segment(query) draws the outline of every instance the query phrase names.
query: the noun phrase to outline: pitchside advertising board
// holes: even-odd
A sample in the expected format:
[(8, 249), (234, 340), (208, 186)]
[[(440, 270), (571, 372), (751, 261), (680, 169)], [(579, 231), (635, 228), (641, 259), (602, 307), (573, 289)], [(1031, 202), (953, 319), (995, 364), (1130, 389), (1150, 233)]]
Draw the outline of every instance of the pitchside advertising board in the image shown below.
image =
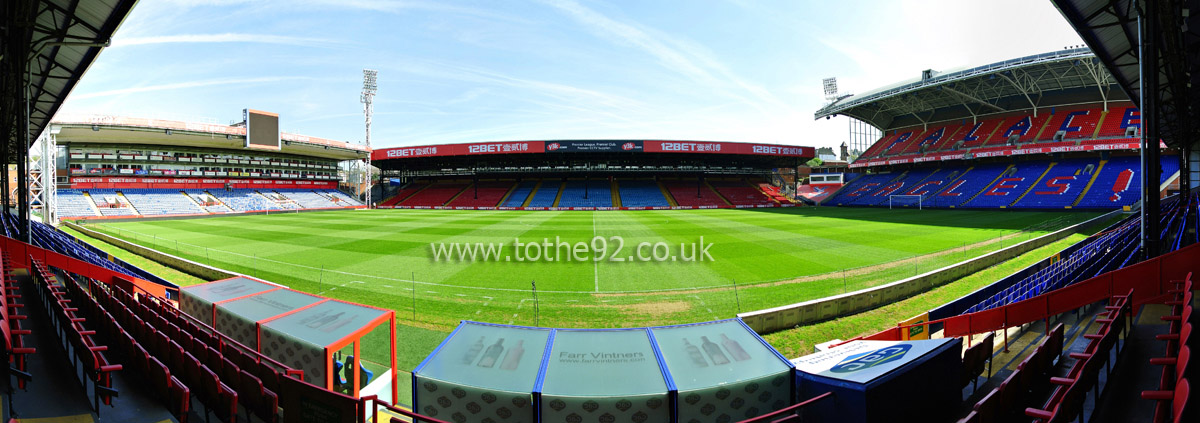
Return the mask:
[(372, 152), (372, 160), (404, 159), (430, 157), (461, 156), (501, 154), (561, 153), (584, 153), (601, 152), (624, 153), (674, 153), (752, 155), (790, 157), (815, 157), (815, 149), (811, 147), (729, 142), (642, 140), (561, 140), (559, 141), (522, 141), (461, 144), (450, 144), (379, 149)]

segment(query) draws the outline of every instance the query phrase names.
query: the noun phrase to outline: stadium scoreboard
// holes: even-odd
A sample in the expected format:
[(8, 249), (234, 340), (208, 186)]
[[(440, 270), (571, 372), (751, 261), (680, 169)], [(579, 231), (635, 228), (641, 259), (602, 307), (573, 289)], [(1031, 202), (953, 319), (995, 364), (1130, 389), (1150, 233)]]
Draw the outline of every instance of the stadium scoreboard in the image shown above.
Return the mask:
[(243, 109), (243, 116), (246, 123), (246, 127), (245, 148), (269, 150), (280, 150), (280, 136), (279, 115), (274, 113), (267, 112), (250, 109)]

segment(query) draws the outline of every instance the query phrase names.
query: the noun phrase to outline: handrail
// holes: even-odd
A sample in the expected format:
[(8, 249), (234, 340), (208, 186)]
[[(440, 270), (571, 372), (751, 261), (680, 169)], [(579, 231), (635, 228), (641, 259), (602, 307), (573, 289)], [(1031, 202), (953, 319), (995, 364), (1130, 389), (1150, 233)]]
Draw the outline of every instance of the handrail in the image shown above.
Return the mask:
[[(419, 421), (425, 423), (449, 423), (442, 420), (426, 416), (394, 406), (383, 400), (379, 399), (377, 395), (371, 395), (360, 398), (361, 401), (359, 421), (363, 423), (378, 422), (378, 416), (379, 406), (383, 406), (388, 411), (413, 419), (414, 422)], [(368, 402), (372, 403), (368, 409)], [(369, 414), (370, 419), (366, 419)]]
[[(833, 398), (834, 392), (826, 392), (817, 396), (791, 406), (766, 414), (737, 422), (740, 423), (764, 423), (762, 422), (779, 423), (792, 421), (797, 417), (794, 413), (800, 409), (827, 398)], [(778, 416), (783, 416), (781, 419), (772, 419)]]

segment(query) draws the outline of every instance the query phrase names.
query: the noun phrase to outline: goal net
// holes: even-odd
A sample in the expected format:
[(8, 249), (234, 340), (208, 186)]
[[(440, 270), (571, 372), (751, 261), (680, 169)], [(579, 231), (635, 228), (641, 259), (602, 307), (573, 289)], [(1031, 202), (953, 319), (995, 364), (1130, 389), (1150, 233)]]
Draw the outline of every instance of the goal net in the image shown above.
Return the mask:
[(914, 207), (918, 209), (923, 209), (923, 195), (889, 195), (889, 209), (900, 207)]

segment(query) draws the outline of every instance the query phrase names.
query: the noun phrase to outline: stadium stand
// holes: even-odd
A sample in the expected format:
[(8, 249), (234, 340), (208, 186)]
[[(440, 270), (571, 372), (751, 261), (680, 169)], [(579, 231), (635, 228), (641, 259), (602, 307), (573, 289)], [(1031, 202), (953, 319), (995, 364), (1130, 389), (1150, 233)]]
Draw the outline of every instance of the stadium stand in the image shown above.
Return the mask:
[(1004, 123), (1005, 118), (1001, 117), (995, 117), (972, 123), (968, 122), (964, 122), (964, 128), (947, 142), (942, 150), (948, 150), (965, 149), (977, 147), (984, 145), (992, 134)]
[(388, 199), (378, 204), (381, 206), (394, 206), (419, 191), (429, 187), (428, 183), (424, 181), (413, 182), (406, 185), (397, 191)]
[(281, 210), (280, 206), (264, 197), (255, 190), (247, 189), (235, 189), (233, 190), (210, 190), (204, 191), (217, 198), (235, 211), (241, 212), (252, 211), (275, 210)]
[(696, 207), (720, 206), (726, 204), (725, 200), (710, 188), (696, 179), (665, 179), (661, 181), (678, 205)]
[(202, 190), (184, 190), (184, 193), (191, 197), (196, 203), (205, 209), (209, 213), (229, 213), (234, 211), (233, 209), (227, 206), (208, 193)]
[(880, 205), (887, 206), (889, 203), (889, 196), (902, 194), (910, 187), (916, 186), (936, 172), (938, 169), (928, 168), (926, 169), (916, 169), (903, 173), (899, 179), (893, 180), (879, 186), (868, 195), (862, 196), (853, 204), (858, 205)]
[(608, 180), (568, 180), (564, 186), (557, 207), (612, 207), (612, 193)]
[[(1131, 205), (1140, 200), (1140, 189), (1138, 185), (1140, 168), (1140, 158), (1136, 156), (1115, 157), (1103, 164), (1094, 180), (1087, 191), (1079, 200), (1075, 208), (1118, 208)], [(1171, 157), (1163, 162), (1177, 163), (1177, 159)], [(1170, 176), (1164, 172), (1161, 183)], [(1179, 167), (1176, 163), (1175, 168)]]
[(487, 181), (477, 183), (473, 186), (469, 187), (460, 195), (450, 202), (447, 206), (456, 207), (496, 207), (499, 203), (514, 185), (513, 181)]
[(120, 191), (131, 204), (143, 215), (176, 215), (201, 214), (205, 212), (179, 190), (165, 189), (124, 189)]
[(776, 203), (761, 190), (745, 180), (739, 179), (735, 180), (715, 180), (708, 182), (712, 187), (731, 204), (737, 206), (771, 205)]
[(527, 207), (553, 207), (559, 193), (561, 181), (554, 179), (543, 179), (536, 192), (533, 193), (531, 198)]
[(60, 189), (56, 192), (58, 204), (58, 212), (60, 217), (87, 217), (98, 216), (90, 200), (84, 195), (83, 191), (71, 189)]
[(129, 216), (139, 214), (127, 203), (122, 201), (117, 191), (109, 189), (91, 189), (87, 191), (91, 196), (100, 211), (102, 216)]
[(1123, 138), (1132, 135), (1137, 135), (1129, 133), (1129, 128), (1140, 128), (1140, 114), (1139, 110), (1131, 105), (1126, 105), (1122, 107), (1110, 107), (1109, 111), (1105, 116), (1097, 134), (1097, 139), (1116, 138)]
[(1015, 201), (1047, 171), (1049, 163), (1042, 161), (1020, 162), (1011, 167), (999, 178), (987, 186), (972, 200), (960, 206), (966, 208), (1003, 208)]
[(504, 207), (521, 207), (529, 197), (533, 190), (537, 185), (537, 181), (523, 181), (517, 185), (517, 186), (508, 197), (501, 206)]
[(1034, 187), (1011, 207), (1015, 208), (1059, 209), (1071, 206), (1083, 191), (1099, 164), (1099, 160), (1094, 158), (1085, 158), (1081, 159), (1069, 159), (1056, 162)]
[(349, 206), (362, 206), (363, 202), (341, 191), (330, 189), (326, 190), (313, 190), (317, 193), (329, 197), (336, 204), (340, 207)]
[(619, 180), (618, 187), (622, 207), (666, 207), (670, 205), (655, 181), (651, 180)]
[(432, 207), (443, 206), (466, 188), (469, 184), (454, 182), (435, 182), (428, 187), (417, 192), (397, 204), (399, 205), (421, 207)]
[(282, 190), (278, 189), (273, 192), (280, 194), (293, 201), (301, 207), (314, 209), (321, 208), (332, 208), (341, 207), (341, 205), (335, 203), (328, 197), (311, 190)]
[(928, 207), (958, 207), (972, 200), (986, 187), (990, 186), (1009, 166), (1002, 164), (981, 164), (964, 170), (959, 179), (947, 185), (936, 194), (930, 197)]
[(897, 173), (888, 172), (884, 173), (867, 174), (860, 177), (849, 183), (831, 199), (828, 202), (835, 205), (855, 205), (860, 201), (864, 201), (873, 193), (889, 182), (901, 176)]
[(1101, 117), (1104, 113), (1102, 107), (1080, 107), (1052, 110), (1052, 117), (1036, 141), (1056, 141), (1061, 131), (1063, 140), (1092, 138), (1095, 133)]

